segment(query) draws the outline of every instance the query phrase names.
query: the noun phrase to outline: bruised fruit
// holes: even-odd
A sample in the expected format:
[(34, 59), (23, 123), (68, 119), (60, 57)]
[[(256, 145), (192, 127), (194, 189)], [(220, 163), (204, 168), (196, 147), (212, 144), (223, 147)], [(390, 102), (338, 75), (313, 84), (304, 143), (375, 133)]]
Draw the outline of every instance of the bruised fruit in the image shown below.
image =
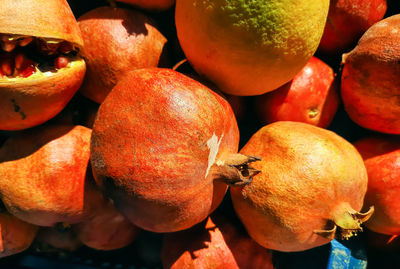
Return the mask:
[(52, 248), (64, 250), (69, 251), (74, 251), (78, 249), (78, 248), (82, 246), (82, 242), (78, 238), (75, 232), (70, 225), (64, 223), (60, 223), (53, 227), (41, 227), (35, 241), (39, 243), (40, 247), (45, 250), (50, 246)]
[(337, 110), (339, 103), (338, 86), (335, 80), (335, 75), (332, 69), (326, 64), (317, 58), (313, 56), (303, 69), (288, 83), (278, 89), (264, 95), (257, 99), (257, 110), (262, 121), (266, 123), (270, 123), (278, 121), (297, 121), (306, 123), (325, 128), (329, 126)]
[(80, 92), (85, 96), (96, 102), (101, 103), (118, 81), (126, 76), (127, 72), (137, 69), (148, 67), (157, 67), (165, 44), (167, 40), (158, 30), (155, 25), (148, 16), (138, 11), (120, 8), (104, 7), (100, 7), (92, 10), (80, 17), (78, 21), (84, 40), (85, 46), (82, 52), (87, 64), (87, 72)]
[(105, 198), (95, 187), (88, 183), (85, 193), (85, 207), (87, 207), (88, 215), (83, 221), (75, 225), (74, 228), (80, 241), (87, 246), (95, 249), (104, 250), (112, 250), (124, 247), (131, 243), (139, 233), (139, 229), (132, 224), (123, 216), (115, 208), (111, 201)]
[(82, 126), (43, 126), (23, 131), (8, 139), (0, 149), (0, 197), (8, 211), (24, 221), (41, 226), (54, 226), (57, 222), (75, 223), (81, 221), (84, 215), (84, 184), (90, 152), (89, 151), (91, 130)]
[[(9, 1), (1, 0), (0, 5), (0, 58), (0, 130), (17, 130), (29, 128), (40, 124), (53, 117), (63, 109), (78, 89), (82, 83), (86, 68), (84, 60), (79, 57), (79, 51), (82, 47), (83, 43), (79, 28), (73, 14), (65, 0), (17, 0)], [(64, 59), (62, 65), (58, 65), (60, 58)]]
[(322, 35), (329, 7), (329, 0), (310, 0), (296, 1), (288, 0), (250, 1), (234, 0), (230, 1), (220, 0), (176, 0), (175, 16), (177, 35), (181, 46), (187, 58), (197, 72), (203, 75), (215, 83), (221, 91), (234, 95), (259, 95), (275, 89), (290, 81), (303, 67), (316, 51)]
[(362, 158), (354, 147), (347, 141), (330, 131), (304, 123), (297, 122), (281, 121), (266, 126), (256, 132), (240, 152), (244, 154), (252, 154), (260, 156), (262, 160), (253, 164), (255, 169), (261, 170), (246, 187), (231, 187), (231, 192), (234, 208), (252, 238), (261, 245), (267, 248), (282, 251), (300, 251), (326, 244), (336, 237), (348, 238), (362, 229), (360, 225), (370, 217), (373, 211), (372, 207), (365, 213), (360, 213), (367, 188), (368, 181), (367, 174)]
[(122, 212), (128, 219), (141, 228), (155, 232), (171, 232), (186, 229), (204, 220), (221, 202), (227, 189), (227, 184), (236, 185), (248, 183), (256, 172), (247, 165), (258, 158), (237, 154), (239, 135), (237, 123), (229, 103), (223, 98), (195, 80), (170, 69), (149, 68), (134, 71), (116, 85), (99, 108), (94, 124), (91, 145), (91, 163), (95, 178), (107, 196), (114, 200), (116, 208)]
[(347, 54), (343, 55), (343, 66), (341, 90), (341, 94), (345, 109), (353, 121), (361, 126), (375, 131), (392, 134), (400, 134), (400, 105), (399, 101), (400, 89), (400, 36), (398, 33), (400, 30), (400, 15), (394, 15), (377, 23), (367, 30), (353, 50)]
[(321, 41), (319, 45), (319, 50), (325, 53), (334, 54), (339, 54), (353, 47), (365, 31), (375, 23), (379, 21), (384, 17), (387, 7), (386, 0), (331, 0), (328, 15), (327, 21)]
[(19, 253), (27, 249), (31, 244), (35, 237), (37, 233), (38, 227), (34, 225), (25, 222), (15, 217), (4, 211), (0, 212), (0, 258), (8, 256)]
[(382, 136), (374, 135), (376, 136), (367, 137), (357, 141), (354, 145), (363, 157), (368, 174), (368, 190), (365, 199), (365, 207), (374, 205), (376, 212), (366, 224), (366, 228), (378, 233), (393, 235), (400, 235), (400, 138), (395, 136), (381, 135)]
[(170, 8), (174, 5), (175, 1), (176, 0), (116, 0), (116, 1), (125, 3), (133, 5), (136, 7), (153, 11), (159, 11), (166, 10)]
[(250, 268), (273, 269), (272, 258), (271, 251), (267, 250), (256, 243), (243, 231), (240, 230), (219, 215), (214, 214), (205, 221), (195, 226), (188, 230), (166, 234), (163, 241), (162, 252), (162, 256), (163, 268), (179, 269), (192, 268), (225, 268), (229, 269)]

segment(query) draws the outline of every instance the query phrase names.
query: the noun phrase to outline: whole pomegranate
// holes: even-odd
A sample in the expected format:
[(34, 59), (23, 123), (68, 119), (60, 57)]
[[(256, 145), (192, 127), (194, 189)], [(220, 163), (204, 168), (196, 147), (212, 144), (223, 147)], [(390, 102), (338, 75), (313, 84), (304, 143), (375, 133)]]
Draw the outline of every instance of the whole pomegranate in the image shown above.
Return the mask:
[(86, 174), (90, 153), (89, 148), (90, 144), (91, 130), (82, 126), (57, 125), (49, 126), (44, 125), (33, 129), (25, 130), (8, 139), (0, 149), (0, 197), (9, 212), (24, 221), (41, 226), (53, 226), (59, 222), (75, 223), (81, 221), (84, 216), (84, 187)]
[(234, 208), (252, 238), (261, 245), (267, 248), (282, 251), (301, 251), (325, 244), (337, 237), (348, 238), (362, 229), (360, 225), (370, 217), (373, 211), (373, 207), (366, 213), (360, 213), (367, 188), (368, 181), (367, 174), (362, 158), (354, 147), (348, 142), (331, 131), (300, 122), (281, 121), (267, 125), (254, 134), (240, 152), (244, 154), (254, 154), (260, 156), (262, 161), (254, 163), (254, 168), (261, 170), (260, 174), (256, 175), (251, 183), (242, 187), (230, 187)]
[(227, 101), (198, 82), (171, 69), (148, 68), (134, 71), (128, 74), (126, 78), (118, 83), (100, 106), (94, 123), (91, 144), (91, 161), (94, 177), (108, 197), (114, 201), (115, 205), (128, 219), (141, 228), (156, 232), (171, 232), (186, 229), (204, 220), (221, 202), (227, 189), (227, 184), (236, 185), (248, 183), (253, 175), (258, 172), (248, 167), (248, 163), (258, 158), (237, 154), (239, 138), (238, 126), (230, 105)]
[(79, 17), (78, 23), (81, 30), (85, 46), (81, 52), (86, 61), (87, 65), (87, 73), (80, 91), (85, 96), (96, 102), (101, 103), (107, 95), (119, 80), (126, 76), (126, 72), (146, 67), (157, 67), (165, 44), (167, 40), (159, 31), (149, 17), (138, 11), (122, 8), (100, 7), (90, 11)]
[(387, 8), (387, 4), (386, 0), (331, 0), (327, 20), (322, 38), (318, 49), (322, 52), (332, 54), (339, 54), (353, 47), (365, 31), (377, 22), (381, 20), (384, 16)]
[(278, 121), (297, 121), (307, 123), (325, 128), (329, 126), (337, 110), (339, 104), (338, 87), (335, 80), (335, 75), (332, 68), (316, 57), (312, 57), (302, 70), (288, 83), (277, 89), (264, 95), (257, 99), (257, 110), (261, 119), (265, 123), (270, 123)]
[(86, 68), (84, 60), (78, 55), (83, 46), (83, 42), (78, 25), (66, 0), (15, 0), (11, 1), (1, 0), (0, 7), (0, 130), (17, 130), (29, 128), (40, 124), (52, 118), (62, 110), (76, 92), (82, 83)]
[(81, 222), (73, 226), (79, 240), (85, 245), (91, 248), (102, 250), (112, 250), (124, 247), (131, 243), (137, 236), (140, 230), (132, 224), (116, 210), (111, 201), (105, 198), (100, 191), (95, 188), (92, 184), (87, 184), (85, 191), (85, 206), (87, 209), (87, 217)]
[(368, 174), (368, 188), (365, 199), (365, 206), (367, 207), (371, 205), (375, 206), (376, 212), (370, 220), (366, 224), (367, 228), (378, 233), (393, 235), (400, 235), (400, 140), (398, 136), (379, 135), (366, 137), (354, 143), (354, 145), (363, 157)]
[(254, 268), (273, 269), (272, 258), (271, 252), (265, 249), (253, 241), (245, 232), (237, 228), (222, 216), (215, 213), (205, 221), (187, 230), (174, 233), (165, 234), (162, 249), (162, 256), (163, 268), (179, 269), (184, 268), (225, 268), (229, 269), (250, 268)]
[(30, 246), (36, 235), (38, 230), (37, 226), (27, 223), (13, 216), (7, 212), (1, 209), (0, 216), (0, 258), (1, 258), (19, 253), (25, 250)]
[(341, 91), (342, 99), (346, 110), (352, 120), (359, 125), (365, 128), (380, 132), (392, 134), (400, 134), (400, 107), (399, 103), (400, 87), (400, 68), (399, 64), (400, 58), (400, 37), (398, 34), (400, 27), (400, 15), (394, 15), (375, 24), (365, 32), (355, 48), (347, 54), (343, 54), (343, 65)]

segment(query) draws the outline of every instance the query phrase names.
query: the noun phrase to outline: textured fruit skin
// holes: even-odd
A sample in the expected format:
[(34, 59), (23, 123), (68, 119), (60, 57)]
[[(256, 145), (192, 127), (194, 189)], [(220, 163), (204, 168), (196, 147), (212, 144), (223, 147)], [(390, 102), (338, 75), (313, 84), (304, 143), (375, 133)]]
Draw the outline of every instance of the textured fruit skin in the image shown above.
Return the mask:
[(83, 42), (79, 28), (75, 18), (66, 0), (14, 0), (12, 1), (2, 0), (0, 6), (0, 16), (1, 20), (0, 29), (0, 34), (13, 34), (56, 39), (65, 40), (75, 44), (79, 47), (83, 47)]
[(82, 126), (44, 126), (39, 128), (27, 130), (8, 139), (0, 149), (0, 196), (5, 206), (10, 213), (27, 222), (42, 226), (52, 226), (59, 222), (75, 223), (81, 221), (84, 216), (84, 189), (85, 177), (90, 153), (89, 149), (90, 143), (91, 130)]
[(86, 70), (86, 66), (84, 60), (77, 60), (73, 66), (59, 70), (50, 76), (32, 77), (15, 80), (0, 80), (0, 130), (20, 130), (36, 126), (43, 123), (57, 115), (67, 104), (78, 90), (82, 83)]
[(23, 251), (29, 247), (34, 239), (37, 233), (38, 227), (34, 225), (25, 222), (13, 216), (6, 212), (0, 212), (0, 258), (8, 256), (19, 253)]
[(239, 135), (237, 124), (231, 108), (227, 101), (198, 82), (170, 69), (149, 68), (133, 71), (122, 81), (118, 83), (100, 106), (94, 125), (91, 146), (91, 162), (94, 176), (97, 182), (114, 202), (116, 207), (132, 222), (141, 228), (156, 232), (171, 232), (188, 228), (205, 219), (221, 202), (228, 186), (221, 181), (216, 181), (209, 169), (223, 153), (236, 153), (238, 149)]
[(117, 0), (117, 1), (133, 5), (137, 7), (154, 11), (159, 11), (166, 10), (170, 8), (174, 5), (175, 1), (176, 0)]
[(354, 143), (354, 145), (363, 157), (368, 174), (368, 190), (365, 199), (365, 207), (371, 204), (375, 206), (376, 212), (366, 224), (367, 228), (375, 232), (385, 234), (396, 235), (400, 235), (400, 139), (394, 136), (380, 135), (364, 138)]
[(225, 268), (229, 269), (252, 268), (273, 269), (272, 258), (271, 252), (265, 249), (253, 241), (245, 232), (240, 230), (220, 215), (214, 214), (205, 221), (195, 226), (188, 230), (166, 234), (164, 237), (162, 249), (162, 256), (163, 268), (179, 269), (192, 268)]
[(398, 33), (400, 26), (400, 15), (394, 15), (377, 23), (367, 30), (354, 50), (343, 56), (344, 65), (342, 75), (341, 93), (343, 102), (346, 110), (352, 120), (361, 126), (375, 131), (392, 134), (400, 134), (400, 107), (399, 103), (400, 85), (400, 68), (399, 64), (400, 58), (400, 37)]
[(148, 67), (155, 67), (158, 65), (161, 53), (167, 40), (157, 29), (151, 19), (144, 14), (138, 11), (120, 8), (100, 7), (86, 13), (77, 20), (84, 39), (85, 46), (81, 52), (87, 64), (87, 73), (83, 84), (80, 90), (82, 94), (96, 102), (101, 103), (117, 82), (125, 76), (127, 72), (136, 69)]
[(338, 54), (351, 48), (358, 40), (367, 29), (384, 17), (387, 7), (386, 0), (331, 0), (329, 10), (327, 21), (321, 41), (319, 45), (319, 50), (332, 54)]
[(78, 239), (88, 247), (100, 250), (115, 250), (126, 246), (132, 242), (137, 236), (140, 230), (132, 224), (116, 210), (111, 201), (105, 198), (100, 191), (90, 184), (87, 184), (85, 191), (85, 206), (88, 213), (84, 220), (74, 226)]
[(306, 123), (325, 128), (329, 126), (337, 110), (339, 104), (338, 87), (334, 80), (335, 75), (332, 69), (322, 61), (315, 57), (312, 57), (302, 70), (294, 77), (292, 81), (273, 91), (264, 95), (259, 99), (257, 104), (260, 117), (265, 123), (270, 123), (278, 121), (297, 121)]
[(230, 188), (234, 207), (236, 212), (245, 226), (250, 236), (261, 245), (267, 248), (282, 251), (301, 251), (328, 243), (330, 240), (317, 235), (313, 231), (332, 228), (332, 220), (346, 211), (353, 209), (358, 211), (362, 208), (364, 196), (367, 188), (367, 174), (362, 158), (351, 144), (331, 131), (300, 122), (281, 121), (267, 125), (254, 134), (245, 146), (241, 149), (241, 153), (260, 156), (263, 160), (253, 164), (254, 168), (261, 170), (260, 174), (254, 176), (252, 183), (244, 187)]
[(262, 0), (248, 2), (244, 1), (203, 0), (177, 0), (175, 17), (177, 32), (180, 44), (187, 58), (197, 72), (205, 76), (216, 84), (222, 92), (237, 95), (258, 95), (276, 89), (289, 81), (299, 72), (312, 56), (317, 48), (324, 28), (329, 6), (329, 0), (315, 0), (299, 1), (283, 0), (261, 1)]

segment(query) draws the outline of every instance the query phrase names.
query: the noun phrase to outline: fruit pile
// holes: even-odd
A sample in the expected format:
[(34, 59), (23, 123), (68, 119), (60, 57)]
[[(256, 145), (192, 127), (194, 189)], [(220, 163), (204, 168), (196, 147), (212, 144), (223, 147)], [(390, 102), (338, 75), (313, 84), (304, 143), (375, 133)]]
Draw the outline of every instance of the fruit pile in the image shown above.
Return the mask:
[[(115, 251), (114, 255), (133, 249), (141, 254), (128, 254), (127, 264), (148, 267), (179, 268), (300, 268), (277, 261), (279, 256), (292, 253), (303, 253), (358, 238), (367, 256), (369, 268), (386, 263), (387, 268), (400, 268), (400, 258), (381, 260), (371, 253), (399, 253), (400, 208), (400, 12), (391, 0), (271, 0), (267, 1), (213, 0), (99, 0), (93, 1), (63, 0), (0, 0), (0, 259), (0, 266), (9, 266), (28, 253), (82, 253), (90, 249), (95, 258), (105, 255), (103, 251)], [(360, 262), (356, 269), (366, 268), (367, 262)]]

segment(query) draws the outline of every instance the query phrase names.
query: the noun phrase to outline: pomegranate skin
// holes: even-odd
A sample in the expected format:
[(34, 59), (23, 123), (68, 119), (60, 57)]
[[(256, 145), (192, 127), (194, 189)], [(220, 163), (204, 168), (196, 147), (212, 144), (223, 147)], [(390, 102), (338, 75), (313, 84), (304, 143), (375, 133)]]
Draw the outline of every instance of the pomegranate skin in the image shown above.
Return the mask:
[(397, 136), (379, 135), (372, 136), (364, 138), (354, 143), (354, 145), (363, 157), (368, 174), (368, 188), (365, 200), (365, 207), (372, 205), (376, 207), (376, 212), (366, 224), (366, 228), (378, 233), (393, 235), (400, 235), (400, 140)]
[(25, 250), (30, 246), (36, 235), (38, 230), (37, 226), (27, 223), (17, 218), (6, 212), (0, 212), (0, 258), (1, 258), (19, 253)]
[(367, 29), (383, 18), (387, 9), (387, 4), (386, 0), (331, 0), (327, 21), (321, 41), (318, 49), (322, 52), (332, 54), (339, 54), (349, 49), (356, 44), (358, 40)]
[(73, 43), (79, 47), (83, 47), (83, 42), (79, 28), (73, 13), (70, 8), (66, 0), (14, 0), (12, 1), (2, 0), (0, 7), (0, 16), (1, 20), (0, 29), (0, 33), (5, 34), (12, 34), (57, 39), (64, 40)]
[(239, 139), (238, 127), (232, 109), (227, 101), (198, 82), (173, 70), (157, 68), (134, 70), (122, 81), (118, 83), (100, 106), (94, 125), (91, 146), (91, 162), (94, 176), (97, 182), (115, 203), (116, 208), (138, 227), (155, 232), (171, 232), (186, 229), (203, 220), (221, 203), (228, 186), (221, 180), (215, 180), (214, 168), (225, 167), (219, 159), (227, 154), (237, 152)]
[(265, 249), (253, 241), (245, 232), (238, 229), (221, 216), (214, 213), (207, 221), (201, 223), (188, 230), (166, 234), (164, 237), (162, 249), (162, 256), (163, 268), (179, 269), (192, 268), (225, 268), (229, 269), (250, 268), (273, 269), (272, 259), (272, 255), (270, 251)]
[(335, 75), (332, 69), (322, 61), (315, 57), (312, 57), (302, 70), (294, 77), (292, 81), (277, 89), (269, 93), (265, 94), (258, 99), (257, 104), (257, 109), (261, 119), (265, 123), (270, 123), (278, 121), (297, 121), (306, 123), (325, 128), (329, 126), (337, 110), (339, 104), (338, 87), (335, 81)]
[(57, 115), (68, 103), (78, 90), (82, 83), (86, 70), (86, 66), (84, 60), (78, 60), (74, 66), (63, 69), (49, 76), (44, 75), (39, 78), (33, 78), (21, 79), (13, 81), (0, 81), (0, 130), (21, 130), (36, 126), (43, 123)]
[(400, 28), (400, 15), (394, 15), (377, 23), (367, 30), (354, 50), (343, 56), (343, 66), (341, 90), (341, 94), (345, 109), (352, 120), (362, 127), (376, 131), (391, 134), (400, 134), (400, 107), (398, 97), (400, 94), (400, 67), (398, 63), (400, 60), (400, 37), (397, 32)]
[(175, 0), (118, 0), (116, 1), (121, 2), (133, 5), (139, 8), (146, 9), (153, 11), (161, 11), (166, 10), (170, 8), (175, 4)]
[(27, 222), (41, 226), (53, 226), (59, 222), (75, 223), (81, 221), (84, 217), (84, 186), (90, 151), (89, 152), (91, 130), (82, 126), (40, 126), (42, 127), (24, 131), (8, 139), (0, 149), (0, 197), (9, 212), (19, 218)]
[(120, 8), (104, 7), (99, 7), (84, 14), (77, 20), (82, 33), (85, 45), (82, 51), (82, 54), (87, 64), (87, 72), (82, 86), (80, 90), (83, 95), (100, 104), (120, 79), (126, 76), (126, 73), (133, 70), (148, 67), (157, 67), (165, 44), (167, 40), (159, 31), (149, 17), (138, 11)]
[(77, 238), (85, 245), (91, 248), (101, 250), (115, 250), (129, 245), (137, 236), (139, 232), (139, 229), (133, 225), (123, 216), (115, 208), (110, 200), (105, 198), (100, 191), (95, 188), (92, 184), (87, 184), (85, 191), (85, 206), (88, 213), (83, 221), (73, 226), (73, 228), (77, 235)]
[(273, 123), (262, 128), (256, 132), (240, 152), (246, 154), (250, 153), (261, 157), (262, 161), (254, 163), (254, 167), (262, 172), (255, 176), (250, 184), (243, 187), (230, 188), (234, 208), (248, 232), (251, 238), (264, 247), (275, 250), (288, 252), (305, 250), (325, 244), (337, 236), (337, 231), (342, 232), (341, 236), (348, 239), (354, 231), (361, 230), (360, 223), (364, 222), (373, 212), (369, 211), (366, 215), (358, 213), (362, 206), (367, 187), (367, 174), (362, 158), (351, 144), (331, 131), (300, 122), (281, 121)]

